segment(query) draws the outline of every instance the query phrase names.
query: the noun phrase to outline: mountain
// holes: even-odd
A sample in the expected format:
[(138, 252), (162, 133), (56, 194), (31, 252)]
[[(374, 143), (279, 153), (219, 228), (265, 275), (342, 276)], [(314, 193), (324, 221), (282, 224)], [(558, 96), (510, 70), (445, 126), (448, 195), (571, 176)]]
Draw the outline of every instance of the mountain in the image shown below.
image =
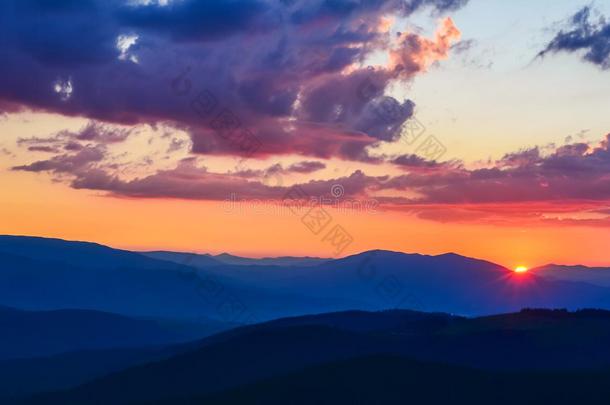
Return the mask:
[(189, 320), (207, 319), (211, 318), (227, 323), (246, 323), (283, 316), (358, 307), (359, 303), (333, 298), (313, 300), (308, 297), (260, 288), (230, 277), (220, 270), (212, 271), (163, 260), (154, 259), (140, 254), (90, 243), (26, 237), (0, 236), (0, 305), (29, 310), (48, 310), (77, 308), (116, 313), (131, 316)]
[(210, 320), (205, 323), (193, 323), (147, 319), (136, 319), (114, 314), (87, 310), (24, 311), (0, 307), (0, 360), (14, 358), (48, 356), (65, 352), (119, 348), (139, 348), (166, 345), (195, 340), (227, 329), (232, 326)]
[(452, 254), (432, 256), (377, 250), (307, 266), (234, 265), (190, 266), (178, 262), (156, 259), (140, 254), (82, 242), (72, 242), (50, 239), (0, 236), (0, 305), (32, 310), (82, 308), (135, 316), (189, 319), (211, 318), (230, 323), (252, 323), (282, 317), (353, 309), (370, 310), (400, 308), (453, 313), (472, 316), (517, 311), (524, 307), (537, 307), (577, 309), (585, 307), (610, 308), (610, 289), (589, 284), (543, 278), (533, 273), (517, 274), (493, 263)]
[[(40, 395), (33, 403), (124, 403), (154, 401), (180, 402), (181, 398), (205, 398), (236, 389), (248, 391), (246, 386), (270, 380), (296, 382), (290, 375), (312, 367), (320, 367), (370, 356), (408, 357), (423, 363), (443, 363), (459, 374), (462, 368), (478, 368), (476, 375), (486, 380), (514, 375), (547, 375), (549, 384), (552, 376), (560, 376), (564, 373), (596, 376), (589, 388), (595, 388), (602, 378), (590, 370), (610, 370), (610, 350), (606, 344), (610, 335), (610, 311), (586, 310), (573, 313), (561, 310), (526, 310), (519, 313), (477, 318), (465, 318), (442, 314), (427, 314), (398, 310), (371, 313), (357, 311), (284, 319), (232, 330), (203, 340), (197, 348), (164, 360), (127, 369), (67, 391)], [(446, 379), (434, 380), (433, 366), (426, 380), (426, 386), (436, 386)], [(324, 398), (323, 393), (312, 391), (313, 398)], [(533, 384), (534, 395), (545, 395)], [(315, 373), (308, 373), (306, 378), (315, 378)], [(383, 374), (383, 367), (374, 369)], [(407, 376), (399, 375), (404, 383)], [(495, 383), (483, 387), (492, 388)], [(604, 371), (603, 378), (610, 375)]]
[(159, 262), (146, 257), (140, 254), (128, 251), (116, 249), (94, 243), (86, 242), (68, 241), (59, 239), (23, 236), (16, 236), (0, 235), (0, 254), (12, 257), (23, 257), (42, 262), (61, 263), (76, 267), (108, 271), (120, 268), (134, 267), (152, 270), (158, 268)]
[(446, 312), (472, 316), (517, 311), (525, 307), (567, 308), (574, 309), (589, 307), (610, 308), (610, 289), (580, 283), (546, 279), (529, 273), (517, 274), (501, 266), (488, 262), (452, 254), (433, 256), (376, 250), (363, 253), (309, 267), (225, 266), (209, 269), (216, 274), (222, 274), (262, 290), (281, 291), (290, 296), (305, 296), (317, 300), (333, 298), (352, 302), (351, 309), (378, 310), (393, 308), (417, 309), (432, 312)]
[(193, 280), (197, 278), (193, 268), (153, 259), (134, 253), (87, 243), (24, 237), (0, 237), (0, 304), (21, 309), (42, 310), (77, 308), (104, 311), (133, 316), (146, 316), (166, 318), (178, 317), (189, 318), (205, 317), (209, 312), (200, 309), (203, 301)]
[(548, 279), (569, 281), (582, 282), (605, 287), (610, 287), (610, 268), (596, 267), (590, 267), (579, 265), (571, 266), (551, 264), (531, 269), (530, 271), (537, 275)]
[[(376, 250), (363, 253), (306, 267), (225, 265), (205, 268), (211, 274), (229, 277), (261, 290), (281, 291), (291, 296), (309, 297), (313, 300), (327, 300), (331, 298), (348, 301), (352, 304), (341, 309), (380, 310), (390, 308), (408, 308), (421, 310), (457, 313), (471, 316), (517, 311), (524, 307), (570, 308), (595, 307), (610, 308), (610, 290), (601, 287), (543, 277), (534, 272), (517, 274), (501, 266), (488, 262), (452, 254), (433, 256)], [(283, 316), (292, 314), (288, 312), (278, 315)]]

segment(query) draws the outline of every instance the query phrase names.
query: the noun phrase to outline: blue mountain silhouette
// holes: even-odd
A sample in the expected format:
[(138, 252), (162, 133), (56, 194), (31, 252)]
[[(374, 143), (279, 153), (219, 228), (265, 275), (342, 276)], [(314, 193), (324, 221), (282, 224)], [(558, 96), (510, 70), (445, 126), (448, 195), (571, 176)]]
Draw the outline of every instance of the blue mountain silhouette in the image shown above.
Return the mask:
[(231, 265), (193, 266), (188, 259), (184, 264), (151, 258), (137, 253), (114, 249), (95, 244), (37, 238), (0, 236), (0, 305), (33, 310), (80, 308), (140, 316), (189, 319), (210, 318), (232, 323), (249, 323), (282, 317), (352, 309), (373, 310), (397, 308), (454, 313), (464, 315), (481, 315), (517, 311), (524, 307), (566, 308), (573, 309), (589, 307), (610, 309), (610, 289), (583, 283), (549, 279), (531, 274), (517, 275), (507, 269), (492, 263), (453, 254), (430, 256), (377, 250), (308, 266)]

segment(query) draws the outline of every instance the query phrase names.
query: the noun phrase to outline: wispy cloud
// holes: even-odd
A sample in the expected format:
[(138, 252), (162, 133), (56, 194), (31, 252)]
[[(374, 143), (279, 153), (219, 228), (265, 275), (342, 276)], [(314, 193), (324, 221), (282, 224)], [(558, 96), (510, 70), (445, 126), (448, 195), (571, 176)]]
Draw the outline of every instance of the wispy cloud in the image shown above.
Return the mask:
[(539, 54), (542, 57), (549, 53), (564, 52), (572, 53), (577, 52), (583, 52), (583, 60), (596, 65), (605, 70), (610, 68), (610, 23), (602, 16), (599, 17), (597, 22), (593, 21), (593, 9), (589, 6), (584, 7), (571, 17), (565, 27), (561, 29)]

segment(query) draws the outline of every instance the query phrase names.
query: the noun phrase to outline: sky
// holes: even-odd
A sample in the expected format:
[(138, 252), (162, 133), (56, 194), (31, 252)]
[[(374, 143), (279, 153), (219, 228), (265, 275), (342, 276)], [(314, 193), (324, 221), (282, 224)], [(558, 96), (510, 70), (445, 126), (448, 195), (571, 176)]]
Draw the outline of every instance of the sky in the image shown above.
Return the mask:
[(610, 265), (610, 18), (610, 1), (378, 0), (237, 0), (215, 1), (171, 0), (63, 0), (59, 1), (26, 0), (0, 2), (0, 219), (0, 233), (93, 241), (121, 248), (144, 250), (164, 249), (254, 256), (300, 255), (339, 257), (371, 249), (437, 254), (452, 252), (496, 262), (509, 267), (542, 265), (548, 263)]

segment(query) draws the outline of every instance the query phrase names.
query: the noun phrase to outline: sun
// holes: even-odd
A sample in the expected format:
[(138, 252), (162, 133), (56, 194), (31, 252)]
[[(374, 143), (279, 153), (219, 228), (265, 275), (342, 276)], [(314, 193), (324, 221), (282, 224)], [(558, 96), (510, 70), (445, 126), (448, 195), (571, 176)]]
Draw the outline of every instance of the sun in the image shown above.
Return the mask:
[(514, 270), (515, 272), (520, 273), (524, 273), (528, 271), (528, 268), (524, 266), (517, 266)]

